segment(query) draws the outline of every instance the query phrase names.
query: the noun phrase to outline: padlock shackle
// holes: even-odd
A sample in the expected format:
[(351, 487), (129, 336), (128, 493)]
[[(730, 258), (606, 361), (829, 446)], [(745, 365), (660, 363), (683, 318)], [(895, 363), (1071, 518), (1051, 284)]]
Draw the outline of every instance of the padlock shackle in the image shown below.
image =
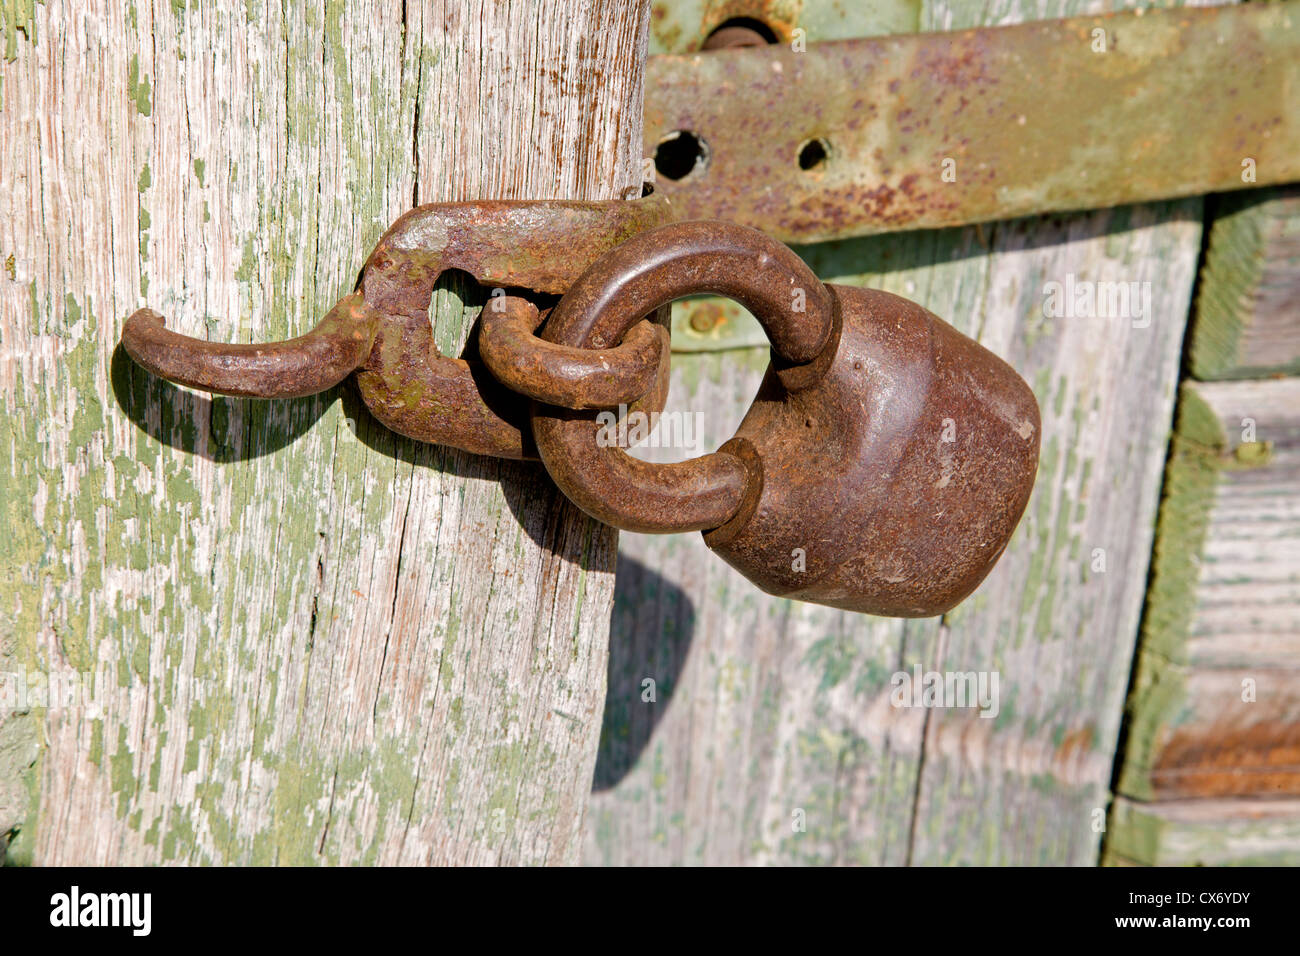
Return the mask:
[(657, 308), (689, 294), (714, 293), (734, 299), (754, 314), (766, 332), (775, 354), (785, 363), (800, 365), (813, 361), (831, 340), (834, 321), (834, 299), (808, 266), (787, 246), (752, 228), (728, 222), (702, 220), (673, 223), (638, 234), (595, 261), (570, 288), (548, 318), (543, 335), (549, 341), (588, 348), (605, 348), (615, 345), (632, 326)]
[[(598, 259), (581, 275), (550, 314), (542, 334), (546, 340), (572, 347), (601, 350), (616, 345), (644, 316), (682, 296), (707, 292), (728, 296), (751, 310), (771, 340), (774, 364), (801, 387), (814, 381), (824, 371), (826, 354), (834, 351), (838, 325), (835, 297), (791, 249), (753, 229), (725, 221), (679, 222), (638, 234)], [(720, 528), (753, 502), (761, 484), (761, 467), (732, 446), (704, 456), (672, 464), (649, 464), (600, 439), (600, 427), (592, 415), (535, 404), (531, 421), (539, 454), (552, 477), (570, 499), (590, 515), (621, 528), (646, 533), (666, 533)]]

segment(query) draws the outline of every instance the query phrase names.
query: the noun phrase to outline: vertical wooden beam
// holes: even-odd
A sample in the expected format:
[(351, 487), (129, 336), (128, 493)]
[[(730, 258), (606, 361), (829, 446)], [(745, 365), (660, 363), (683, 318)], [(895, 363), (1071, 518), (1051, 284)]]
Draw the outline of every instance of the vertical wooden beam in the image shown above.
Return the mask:
[[(1271, 841), (1278, 827), (1294, 832), (1300, 825), (1300, 531), (1296, 505), (1300, 471), (1300, 378), (1279, 378), (1260, 381), (1184, 383), (1165, 481), (1153, 570), (1134, 684), (1128, 704), (1127, 738), (1122, 761), (1107, 847), (1109, 861), (1159, 864), (1181, 854), (1183, 863), (1296, 861), (1295, 840)], [(1273, 801), (1267, 814), (1257, 813), (1263, 800)]]
[[(5, 61), (0, 118), (0, 396), (0, 670), (27, 683), (23, 699), (0, 711), (0, 823), (13, 861), (39, 863), (573, 862), (577, 851), (600, 723), (615, 535), (573, 511), (535, 470), (401, 441), (370, 421), (348, 387), (302, 401), (268, 403), (194, 395), (149, 378), (113, 349), (123, 318), (142, 304), (161, 310), (177, 330), (228, 342), (278, 339), (304, 331), (349, 287), (381, 231), (415, 201), (476, 196), (609, 198), (638, 183), (646, 5), (584, 0), (566, 4), (343, 0), (225, 12), (199, 4), (48, 1), (3, 24)], [(50, 682), (72, 687), (80, 697), (51, 700)]]
[(1300, 186), (1215, 196), (1207, 205), (1212, 215), (1189, 342), (1190, 380), (1183, 383), (1164, 487), (1142, 635), (1126, 716), (1126, 734), (1105, 850), (1107, 862), (1153, 864), (1294, 863), (1300, 856), (1295, 835), (1300, 829), (1300, 520), (1300, 377), (1300, 320), (1294, 304), (1300, 291)]

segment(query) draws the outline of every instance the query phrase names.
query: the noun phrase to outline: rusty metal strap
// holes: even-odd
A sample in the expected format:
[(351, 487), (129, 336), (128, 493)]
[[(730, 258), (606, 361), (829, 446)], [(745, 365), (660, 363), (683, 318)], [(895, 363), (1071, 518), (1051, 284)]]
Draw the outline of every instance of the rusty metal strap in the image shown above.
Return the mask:
[(676, 182), (661, 173), (656, 184), (678, 219), (720, 218), (750, 225), (788, 242), (808, 242), (907, 229), (948, 226), (1036, 213), (1084, 209), (1300, 180), (1300, 2), (1195, 9), (1149, 10), (945, 33), (881, 37), (820, 43), (798, 52), (786, 45), (650, 58), (647, 71), (645, 131), (648, 154), (664, 143), (695, 148), (694, 167)]

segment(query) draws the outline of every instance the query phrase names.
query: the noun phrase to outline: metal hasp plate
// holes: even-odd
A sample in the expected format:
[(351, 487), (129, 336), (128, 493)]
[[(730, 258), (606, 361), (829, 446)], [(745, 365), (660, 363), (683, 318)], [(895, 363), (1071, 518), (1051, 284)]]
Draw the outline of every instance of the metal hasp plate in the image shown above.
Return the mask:
[[(611, 398), (647, 412), (661, 410), (667, 394), (666, 314), (638, 329), (622, 347), (605, 350), (562, 350), (531, 335), (542, 317), (528, 300), (505, 294), (506, 289), (561, 294), (598, 255), (668, 217), (665, 203), (657, 196), (629, 201), (486, 201), (428, 204), (407, 212), (385, 233), (366, 263), (358, 290), (349, 294), (312, 330), (290, 341), (274, 343), (214, 343), (168, 330), (160, 313), (141, 308), (123, 324), (121, 346), (141, 367), (172, 382), (217, 393), (266, 398), (301, 397), (329, 389), (352, 375), (366, 407), (389, 429), (415, 439), (509, 459), (536, 458), (528, 425), (528, 404), (518, 392), (579, 407)], [(459, 269), (500, 292), (484, 312), (497, 331), (491, 359), (506, 388), (478, 360), (441, 355), (433, 340), (428, 311), (436, 280), (448, 269)]]
[(961, 31), (825, 42), (798, 53), (786, 45), (649, 58), (646, 80), (645, 130), (647, 155), (682, 131), (699, 140), (698, 161), (681, 179), (658, 176), (657, 188), (670, 199), (676, 219), (720, 218), (747, 224), (787, 242), (809, 242), (906, 229), (948, 226), (1039, 213), (1091, 208), (1300, 180), (1300, 2), (1144, 11)]

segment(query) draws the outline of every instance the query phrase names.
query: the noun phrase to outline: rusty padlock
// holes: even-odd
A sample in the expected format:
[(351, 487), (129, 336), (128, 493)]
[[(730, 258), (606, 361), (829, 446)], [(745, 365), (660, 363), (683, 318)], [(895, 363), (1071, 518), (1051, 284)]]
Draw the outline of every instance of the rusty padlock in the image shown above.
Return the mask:
[(674, 464), (647, 464), (604, 440), (594, 413), (534, 403), (532, 425), (540, 457), (561, 489), (593, 517), (629, 530), (652, 532), (703, 530), (708, 547), (770, 594), (876, 614), (905, 617), (938, 615), (958, 604), (984, 579), (1006, 546), (1027, 504), (1037, 468), (1041, 418), (1031, 389), (1005, 361), (909, 300), (880, 291), (822, 284), (790, 249), (753, 229), (724, 222), (684, 222), (641, 233), (597, 260), (565, 294), (545, 325), (544, 337), (559, 344), (608, 348), (645, 315), (676, 298), (704, 291), (730, 296), (754, 312), (772, 343), (772, 362), (737, 435), (712, 454)]

